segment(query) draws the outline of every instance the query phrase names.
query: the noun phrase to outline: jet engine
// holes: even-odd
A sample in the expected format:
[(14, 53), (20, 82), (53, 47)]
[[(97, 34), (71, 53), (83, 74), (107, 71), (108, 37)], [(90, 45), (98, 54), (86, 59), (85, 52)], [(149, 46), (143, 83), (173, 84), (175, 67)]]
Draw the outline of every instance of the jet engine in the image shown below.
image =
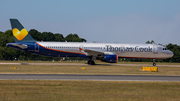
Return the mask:
[(104, 62), (113, 63), (117, 63), (118, 61), (118, 55), (103, 55), (105, 56), (100, 56), (96, 58)]

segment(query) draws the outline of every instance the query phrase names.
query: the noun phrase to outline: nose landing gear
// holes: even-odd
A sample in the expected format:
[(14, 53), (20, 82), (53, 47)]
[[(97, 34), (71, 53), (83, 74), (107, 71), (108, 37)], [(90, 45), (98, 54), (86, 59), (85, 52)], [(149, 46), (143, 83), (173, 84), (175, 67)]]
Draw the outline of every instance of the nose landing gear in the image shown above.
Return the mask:
[(153, 59), (153, 66), (156, 66), (155, 59)]

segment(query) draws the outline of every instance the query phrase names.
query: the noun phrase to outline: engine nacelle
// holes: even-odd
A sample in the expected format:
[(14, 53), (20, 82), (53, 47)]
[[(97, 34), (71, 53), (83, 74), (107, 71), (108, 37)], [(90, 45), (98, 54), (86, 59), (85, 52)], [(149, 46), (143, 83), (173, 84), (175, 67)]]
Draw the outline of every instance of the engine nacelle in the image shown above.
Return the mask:
[(102, 60), (100, 61), (111, 63), (117, 63), (118, 61), (118, 55), (104, 55), (104, 57), (99, 59)]

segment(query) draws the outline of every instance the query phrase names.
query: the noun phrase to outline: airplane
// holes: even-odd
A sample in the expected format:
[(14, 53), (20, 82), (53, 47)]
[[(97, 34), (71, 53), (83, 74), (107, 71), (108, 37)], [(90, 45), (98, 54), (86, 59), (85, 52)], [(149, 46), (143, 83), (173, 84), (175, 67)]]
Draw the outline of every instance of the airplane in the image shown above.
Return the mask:
[(95, 60), (100, 60), (104, 62), (111, 63), (116, 63), (118, 62), (118, 58), (136, 58), (149, 59), (153, 59), (153, 66), (156, 66), (155, 59), (163, 59), (172, 57), (174, 55), (172, 51), (168, 50), (165, 46), (154, 44), (129, 44), (109, 43), (96, 43), (76, 42), (42, 42), (34, 40), (28, 32), (21, 24), (17, 19), (10, 19), (10, 21), (14, 38), (15, 42), (5, 44), (9, 47), (23, 51), (40, 55), (55, 57), (77, 57), (88, 58), (88, 62), (86, 62), (90, 65), (95, 65), (94, 59)]

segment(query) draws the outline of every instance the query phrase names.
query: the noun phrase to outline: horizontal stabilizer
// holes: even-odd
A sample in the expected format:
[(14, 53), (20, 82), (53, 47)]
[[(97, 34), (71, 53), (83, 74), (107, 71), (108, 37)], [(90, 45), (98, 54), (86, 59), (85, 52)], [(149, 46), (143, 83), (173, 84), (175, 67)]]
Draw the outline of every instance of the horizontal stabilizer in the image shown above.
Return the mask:
[(23, 45), (16, 44), (12, 44), (10, 45), (16, 46), (20, 48), (25, 49), (27, 48), (27, 45), (21, 44)]

